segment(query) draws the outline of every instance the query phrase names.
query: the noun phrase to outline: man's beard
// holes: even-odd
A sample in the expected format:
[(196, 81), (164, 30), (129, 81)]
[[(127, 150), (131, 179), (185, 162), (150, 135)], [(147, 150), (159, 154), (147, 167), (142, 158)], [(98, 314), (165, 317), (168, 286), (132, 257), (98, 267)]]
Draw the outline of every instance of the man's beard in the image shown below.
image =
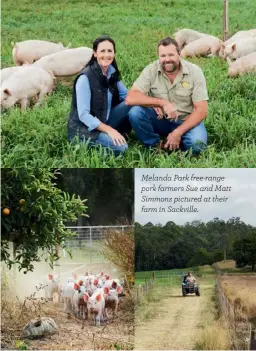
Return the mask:
[(172, 64), (172, 68), (166, 69), (166, 64), (162, 64), (162, 67), (164, 71), (168, 73), (172, 73), (178, 68), (178, 64), (174, 62), (173, 62), (169, 64)]

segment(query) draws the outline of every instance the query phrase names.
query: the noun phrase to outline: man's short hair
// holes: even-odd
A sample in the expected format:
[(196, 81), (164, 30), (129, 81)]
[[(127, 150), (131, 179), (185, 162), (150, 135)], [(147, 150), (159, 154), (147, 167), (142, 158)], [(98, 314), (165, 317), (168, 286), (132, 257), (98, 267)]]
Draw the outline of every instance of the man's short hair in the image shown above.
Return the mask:
[(170, 37), (166, 37), (162, 39), (161, 39), (158, 44), (158, 49), (159, 47), (159, 46), (163, 45), (164, 46), (173, 45), (175, 46), (178, 53), (179, 55), (180, 53), (180, 52), (178, 44), (176, 40)]

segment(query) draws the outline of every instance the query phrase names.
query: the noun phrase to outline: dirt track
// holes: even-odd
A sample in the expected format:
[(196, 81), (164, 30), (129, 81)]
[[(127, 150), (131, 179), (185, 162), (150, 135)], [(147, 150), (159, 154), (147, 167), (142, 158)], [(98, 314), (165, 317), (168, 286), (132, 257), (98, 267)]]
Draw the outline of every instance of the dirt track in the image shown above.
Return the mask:
[(135, 349), (140, 350), (152, 350), (163, 349), (174, 350), (187, 349), (192, 350), (195, 345), (195, 339), (200, 336), (200, 332), (205, 324), (211, 322), (213, 320), (213, 316), (209, 316), (210, 304), (212, 304), (211, 299), (213, 291), (213, 285), (201, 285), (201, 296), (190, 295), (185, 298), (181, 296), (181, 288), (172, 288), (172, 297), (163, 300), (157, 304), (155, 312), (155, 318), (136, 326), (135, 331)]

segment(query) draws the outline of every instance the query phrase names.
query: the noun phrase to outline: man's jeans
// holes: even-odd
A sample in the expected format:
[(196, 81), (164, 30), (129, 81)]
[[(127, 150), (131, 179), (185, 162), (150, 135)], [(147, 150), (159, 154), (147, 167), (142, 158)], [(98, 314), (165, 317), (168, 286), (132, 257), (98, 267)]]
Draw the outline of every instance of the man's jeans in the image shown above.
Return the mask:
[[(157, 119), (157, 114), (153, 108), (148, 107), (134, 106), (129, 112), (129, 118), (132, 126), (136, 133), (137, 137), (141, 142), (147, 146), (156, 146), (160, 141), (160, 136), (166, 136), (180, 125), (183, 121), (177, 121), (177, 122), (164, 119), (160, 120)], [(206, 147), (207, 141), (207, 134), (203, 121), (200, 124), (190, 130), (181, 137), (181, 144), (180, 146), (181, 150), (186, 151), (192, 149), (192, 154), (198, 154)]]

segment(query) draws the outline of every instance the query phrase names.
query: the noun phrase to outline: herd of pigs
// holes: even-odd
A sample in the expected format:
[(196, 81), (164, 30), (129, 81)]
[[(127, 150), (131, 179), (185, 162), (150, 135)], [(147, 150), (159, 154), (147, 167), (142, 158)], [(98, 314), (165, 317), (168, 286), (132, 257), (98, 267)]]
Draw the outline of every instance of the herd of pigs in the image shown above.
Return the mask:
[(79, 275), (73, 274), (73, 276), (68, 278), (65, 282), (61, 283), (59, 275), (49, 274), (44, 283), (45, 299), (53, 299), (54, 294), (57, 294), (58, 298), (64, 303), (64, 307), (63, 311), (68, 313), (73, 312), (77, 318), (79, 318), (92, 320), (93, 325), (98, 326), (103, 322), (110, 319), (109, 310), (112, 310), (113, 319), (117, 312), (120, 297), (125, 295), (124, 294), (123, 282), (119, 279), (110, 279), (110, 277), (102, 272), (99, 274), (94, 275), (87, 272), (83, 275)]
[[(35, 106), (41, 104), (44, 100), (46, 95), (53, 91), (55, 77), (63, 77), (76, 75), (81, 71), (92, 56), (92, 49), (85, 47), (74, 48), (64, 47), (62, 43), (56, 43), (38, 40), (29, 40), (13, 44), (13, 60), (17, 66), (1, 69), (1, 107), (7, 109), (17, 104), (23, 109), (27, 108), (32, 100), (36, 101)], [(224, 42), (218, 38), (210, 35), (189, 29), (182, 29), (173, 34), (180, 48), (182, 57), (218, 56), (223, 59), (226, 59), (229, 65), (228, 76), (233, 77), (247, 73), (256, 71), (256, 29), (240, 31)]]
[(92, 55), (92, 49), (86, 47), (72, 48), (65, 48), (62, 43), (56, 43), (38, 40), (30, 40), (21, 42), (15, 44), (12, 52), (14, 61), (17, 66), (5, 68), (1, 70), (1, 107), (7, 109), (18, 103), (22, 109), (26, 109), (32, 98), (36, 101), (35, 107), (39, 105), (44, 101), (46, 95), (53, 91), (55, 77), (73, 76), (79, 73), (90, 59)]
[(175, 33), (174, 35), (181, 51), (181, 56), (185, 58), (188, 57), (215, 57), (217, 56), (227, 60), (229, 67), (228, 72), (228, 76), (233, 77), (251, 72), (256, 72), (256, 29), (253, 29), (244, 31), (240, 31), (224, 42), (218, 38), (204, 33), (188, 29), (182, 29)]

